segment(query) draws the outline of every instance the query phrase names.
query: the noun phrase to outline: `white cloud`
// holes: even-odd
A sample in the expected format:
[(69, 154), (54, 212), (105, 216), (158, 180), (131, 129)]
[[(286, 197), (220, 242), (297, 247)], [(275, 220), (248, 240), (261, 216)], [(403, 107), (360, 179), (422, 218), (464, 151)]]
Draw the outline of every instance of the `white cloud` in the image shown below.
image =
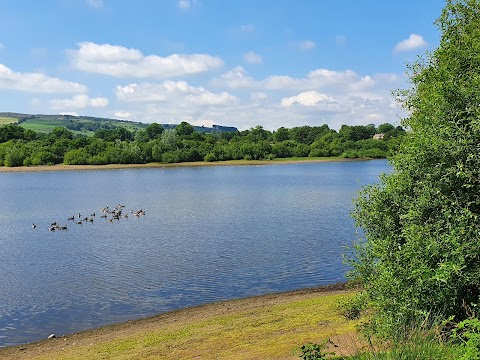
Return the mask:
[(50, 105), (55, 109), (69, 109), (76, 108), (74, 109), (95, 108), (100, 108), (108, 106), (109, 102), (108, 99), (99, 97), (95, 98), (90, 98), (86, 95), (77, 95), (70, 99), (59, 99), (51, 100)]
[(308, 40), (304, 40), (299, 43), (299, 48), (304, 51), (307, 51), (312, 49), (316, 47), (316, 43), (314, 41)]
[(218, 68), (223, 66), (223, 62), (219, 57), (215, 57), (205, 54), (195, 54), (187, 55), (175, 54), (165, 57), (154, 55), (145, 56), (138, 50), (107, 44), (98, 44), (91, 42), (83, 42), (78, 44), (79, 50), (69, 50), (68, 53), (73, 67), (83, 71), (108, 75), (116, 77), (147, 78), (154, 78), (158, 79), (167, 78), (199, 73)]
[(233, 89), (246, 88), (281, 91), (288, 90), (296, 90), (305, 91), (309, 90), (331, 88), (340, 89), (344, 92), (346, 88), (353, 91), (361, 88), (365, 88), (366, 84), (371, 84), (375, 81), (370, 77), (362, 77), (352, 70), (336, 71), (325, 69), (317, 69), (310, 72), (306, 78), (295, 78), (285, 75), (273, 75), (258, 81), (248, 76), (244, 68), (239, 66), (224, 74), (219, 78), (215, 79), (212, 83), (216, 86), (220, 87), (225, 86)]
[(104, 3), (103, 0), (86, 0), (87, 5), (93, 8), (100, 8), (104, 7)]
[(263, 81), (263, 82), (265, 89), (275, 90), (284, 89), (298, 88), (302, 87), (303, 80), (299, 79), (292, 78), (289, 76), (285, 76), (273, 75), (275, 76), (270, 76)]
[(270, 97), (264, 92), (255, 92), (250, 95), (250, 100), (254, 102), (259, 102), (267, 100)]
[(4, 49), (4, 46), (1, 42), (0, 45), (0, 50)]
[(5, 89), (36, 93), (83, 93), (87, 91), (87, 87), (78, 83), (62, 80), (57, 78), (49, 77), (41, 73), (25, 73), (15, 72), (3, 64), (0, 64), (0, 89)]
[(79, 114), (75, 112), (60, 112), (59, 115), (66, 115), (75, 116), (79, 116)]
[(303, 92), (295, 96), (288, 97), (281, 100), (281, 107), (287, 107), (291, 106), (296, 103), (306, 106), (314, 106), (320, 102), (331, 102), (329, 103), (335, 102), (335, 99), (325, 94), (320, 93), (315, 91), (306, 91), (308, 92)]
[(394, 52), (405, 52), (409, 51), (428, 46), (428, 44), (423, 38), (421, 35), (413, 34), (411, 34), (408, 39), (399, 42), (394, 48)]
[(263, 61), (262, 56), (259, 55), (252, 51), (250, 51), (246, 53), (245, 52), (244, 57), (245, 61), (251, 64), (261, 64)]
[(253, 88), (259, 86), (257, 82), (252, 78), (248, 76), (246, 71), (242, 66), (238, 66), (226, 73), (221, 75), (221, 77), (213, 80), (212, 83), (215, 86), (221, 87), (225, 86), (232, 89), (247, 88)]
[(234, 102), (236, 98), (226, 92), (222, 92), (217, 94), (207, 91), (203, 90), (199, 93), (195, 94), (191, 94), (186, 97), (186, 100), (193, 104), (198, 105), (222, 105)]
[(132, 114), (130, 112), (124, 111), (118, 111), (114, 113), (114, 115), (116, 118), (120, 118), (125, 119), (132, 117)]
[(187, 104), (202, 106), (214, 105), (218, 106), (236, 102), (236, 97), (235, 97), (226, 92), (217, 93), (213, 93), (201, 87), (195, 87), (191, 86), (185, 81), (165, 81), (159, 84), (153, 83), (148, 83), (138, 84), (134, 83), (123, 86), (117, 86), (115, 92), (118, 100), (127, 103), (139, 103), (166, 102), (180, 106)]
[(337, 85), (345, 86), (347, 84), (351, 84), (359, 80), (360, 76), (352, 70), (336, 71), (320, 68), (315, 70), (314, 70), (309, 73), (307, 82), (315, 87), (319, 87)]
[(373, 76), (366, 75), (362, 76), (351, 70), (337, 71), (325, 69), (316, 69), (307, 74), (305, 78), (296, 78), (285, 75), (273, 75), (261, 80), (256, 80), (247, 75), (246, 70), (242, 67), (237, 67), (213, 80), (211, 84), (216, 87), (227, 87), (231, 89), (254, 89), (261, 92), (271, 92), (282, 93), (294, 91), (309, 91), (314, 90), (328, 93), (332, 95), (342, 95), (355, 96), (373, 99), (382, 98), (386, 96), (390, 96), (390, 90), (399, 86), (399, 77), (391, 74), (377, 74)]

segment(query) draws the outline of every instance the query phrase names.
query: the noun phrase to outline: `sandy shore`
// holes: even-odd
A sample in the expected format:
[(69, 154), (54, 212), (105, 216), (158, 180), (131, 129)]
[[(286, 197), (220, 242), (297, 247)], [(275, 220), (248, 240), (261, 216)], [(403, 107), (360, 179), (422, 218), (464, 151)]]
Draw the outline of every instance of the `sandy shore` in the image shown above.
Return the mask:
[(345, 283), (319, 287), (208, 304), (165, 313), (152, 317), (108, 326), (75, 334), (57, 334), (56, 338), (33, 343), (0, 349), (0, 359), (177, 359), (294, 359), (293, 349), (308, 342), (318, 342), (326, 338), (331, 338), (336, 345), (337, 354), (354, 352), (361, 346), (354, 330), (355, 322), (346, 320), (339, 315), (337, 309), (338, 302), (352, 295), (352, 291), (346, 289)]
[(311, 162), (337, 162), (360, 161), (362, 159), (348, 159), (334, 157), (336, 158), (314, 158), (264, 160), (238, 160), (211, 162), (205, 162), (201, 161), (197, 162), (186, 162), (169, 164), (163, 163), (131, 164), (118, 164), (96, 165), (70, 165), (58, 164), (49, 166), (45, 165), (36, 166), (6, 167), (0, 167), (0, 172), (31, 172), (54, 171), (74, 171), (97, 170), (133, 169), (138, 168), (158, 168), (181, 167), (223, 166), (273, 165), (282, 164), (302, 163)]

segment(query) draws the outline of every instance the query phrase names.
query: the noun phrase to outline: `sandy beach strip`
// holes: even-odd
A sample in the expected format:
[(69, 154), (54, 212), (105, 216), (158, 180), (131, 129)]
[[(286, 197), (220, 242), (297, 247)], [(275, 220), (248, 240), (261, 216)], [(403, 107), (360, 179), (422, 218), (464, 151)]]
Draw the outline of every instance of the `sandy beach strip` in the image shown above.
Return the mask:
[(7, 167), (4, 166), (0, 167), (0, 172), (8, 173), (13, 172), (34, 172), (57, 171), (75, 171), (98, 170), (136, 169), (139, 168), (160, 168), (183, 167), (225, 166), (248, 166), (269, 165), (288, 164), (318, 162), (347, 162), (369, 160), (367, 159), (349, 159), (333, 157), (331, 158), (315, 158), (287, 159), (265, 160), (236, 160), (209, 162), (197, 161), (199, 162), (165, 163), (130, 164), (85, 165), (66, 165), (62, 164), (50, 165)]

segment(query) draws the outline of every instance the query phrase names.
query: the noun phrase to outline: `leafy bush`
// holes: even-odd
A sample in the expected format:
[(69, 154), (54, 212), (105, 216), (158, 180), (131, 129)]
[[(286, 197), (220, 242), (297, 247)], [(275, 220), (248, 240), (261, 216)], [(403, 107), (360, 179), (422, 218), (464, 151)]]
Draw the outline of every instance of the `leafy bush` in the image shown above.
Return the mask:
[(397, 97), (411, 115), (402, 122), (410, 131), (405, 135), (398, 154), (392, 158), (393, 172), (380, 178), (382, 183), (365, 188), (357, 200), (354, 215), (357, 225), (363, 229), (365, 236), (354, 245), (351, 260), (353, 268), (350, 276), (362, 283), (375, 314), (370, 323), (379, 334), (394, 337), (401, 324), (409, 324), (417, 318), (433, 313), (441, 320), (453, 317), (457, 322), (469, 318), (465, 309), (474, 307), (480, 300), (480, 153), (477, 148), (480, 143), (480, 43), (480, 2), (467, 0), (449, 0), (437, 22), (442, 35), (439, 49), (409, 66), (412, 89), (397, 92)]
[(459, 340), (464, 345), (465, 351), (461, 358), (463, 360), (480, 360), (480, 320), (474, 317), (474, 318), (467, 319), (459, 323), (453, 331), (452, 337), (454, 341)]
[(209, 162), (213, 162), (217, 160), (215, 154), (211, 153), (209, 153), (205, 156), (204, 161)]
[(8, 167), (13, 167), (22, 166), (23, 162), (26, 157), (26, 155), (24, 149), (18, 146), (16, 146), (9, 148), (6, 152), (4, 161), (4, 165)]
[(334, 345), (329, 338), (321, 343), (317, 344), (318, 343), (310, 343), (302, 345), (298, 350), (300, 353), (299, 357), (304, 360), (319, 360), (326, 359), (330, 358), (336, 354), (335, 352), (328, 351), (328, 345), (330, 344)]

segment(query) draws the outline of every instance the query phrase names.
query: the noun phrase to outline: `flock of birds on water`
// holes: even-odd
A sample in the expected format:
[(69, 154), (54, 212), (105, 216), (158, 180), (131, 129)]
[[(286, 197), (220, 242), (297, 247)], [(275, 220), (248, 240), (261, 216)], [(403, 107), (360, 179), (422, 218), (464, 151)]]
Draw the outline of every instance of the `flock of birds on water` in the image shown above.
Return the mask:
[[(135, 217), (145, 216), (145, 211), (142, 209), (135, 211), (131, 210), (129, 211), (125, 211), (125, 206), (120, 204), (112, 208), (106, 207), (100, 209), (101, 214), (100, 218), (110, 222), (118, 221), (122, 218), (128, 218), (130, 214)], [(86, 222), (93, 223), (96, 216), (96, 212), (92, 212), (89, 216), (83, 216), (79, 213), (76, 215), (67, 218), (68, 221), (73, 221), (76, 225), (81, 225)], [(61, 225), (56, 221), (51, 223), (48, 231), (67, 230), (68, 226), (66, 225)], [(37, 226), (34, 222), (31, 228), (35, 229)]]

